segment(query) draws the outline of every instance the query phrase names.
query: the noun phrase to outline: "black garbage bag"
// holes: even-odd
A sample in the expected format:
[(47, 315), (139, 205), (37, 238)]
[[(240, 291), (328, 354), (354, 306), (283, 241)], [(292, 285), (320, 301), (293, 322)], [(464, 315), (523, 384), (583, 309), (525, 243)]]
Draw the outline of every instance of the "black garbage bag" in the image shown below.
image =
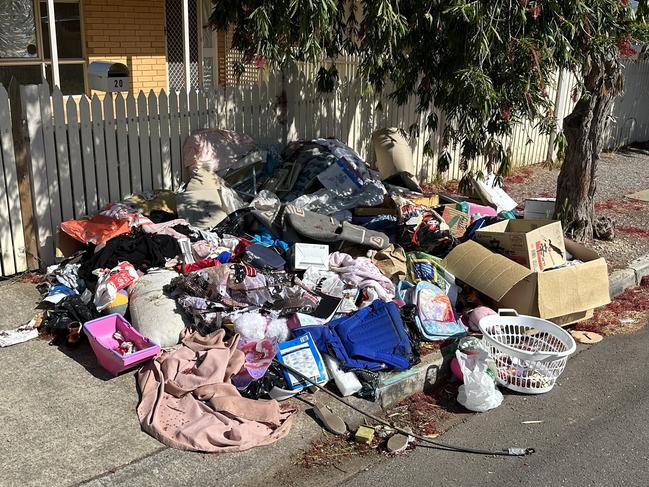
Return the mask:
[(79, 295), (67, 296), (57, 303), (53, 309), (46, 311), (41, 326), (47, 333), (54, 336), (52, 344), (58, 344), (68, 339), (71, 333), (77, 335), (81, 325), (88, 321), (95, 319), (99, 317), (99, 313), (92, 301), (85, 303)]

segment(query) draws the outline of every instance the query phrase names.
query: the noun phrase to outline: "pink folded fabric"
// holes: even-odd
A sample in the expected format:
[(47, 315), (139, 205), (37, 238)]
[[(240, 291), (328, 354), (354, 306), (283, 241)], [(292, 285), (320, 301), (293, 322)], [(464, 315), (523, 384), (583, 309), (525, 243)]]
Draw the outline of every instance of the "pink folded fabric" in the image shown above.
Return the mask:
[(337, 273), (344, 282), (360, 289), (370, 288), (376, 291), (379, 298), (384, 301), (391, 301), (395, 296), (395, 286), (367, 257), (360, 257), (354, 258), (347, 254), (339, 252), (335, 252), (330, 255), (329, 260), (330, 270)]
[(187, 238), (187, 236), (181, 233), (176, 231), (173, 227), (177, 225), (188, 225), (187, 221), (183, 219), (176, 219), (169, 221), (155, 224), (153, 223), (147, 225), (143, 225), (142, 228), (146, 233), (153, 233), (161, 235), (166, 235), (179, 239)]
[(177, 449), (207, 452), (229, 452), (246, 450), (257, 446), (268, 445), (287, 435), (290, 430), (295, 410), (280, 410), (279, 402), (243, 398), (231, 383), (231, 377), (242, 369), (245, 359), (244, 353), (237, 349), (238, 335), (228, 342), (224, 341), (225, 331), (220, 330), (207, 337), (203, 337), (199, 334), (186, 332), (179, 349), (162, 355), (142, 368), (136, 375), (141, 395), (137, 413), (143, 430), (166, 445)]

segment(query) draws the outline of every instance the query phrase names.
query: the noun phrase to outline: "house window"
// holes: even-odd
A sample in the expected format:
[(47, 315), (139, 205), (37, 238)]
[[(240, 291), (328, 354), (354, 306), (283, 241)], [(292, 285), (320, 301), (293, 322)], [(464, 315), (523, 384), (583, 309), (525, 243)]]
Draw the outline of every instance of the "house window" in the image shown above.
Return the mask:
[[(0, 83), (7, 87), (13, 77), (21, 84), (39, 84), (44, 76), (52, 86), (52, 75), (49, 36), (50, 23), (47, 13), (47, 5), (46, 1), (18, 0), (0, 0)], [(84, 58), (81, 15), (79, 0), (55, 0), (54, 6), (61, 89), (64, 94), (80, 94), (85, 92), (85, 62)]]
[[(181, 0), (165, 0), (166, 30), (167, 61), (169, 88), (175, 90), (180, 90), (185, 87), (183, 21), (182, 4)], [(198, 86), (200, 81), (198, 38), (198, 11), (197, 0), (188, 0), (189, 20), (190, 67), (190, 84), (192, 88)]]

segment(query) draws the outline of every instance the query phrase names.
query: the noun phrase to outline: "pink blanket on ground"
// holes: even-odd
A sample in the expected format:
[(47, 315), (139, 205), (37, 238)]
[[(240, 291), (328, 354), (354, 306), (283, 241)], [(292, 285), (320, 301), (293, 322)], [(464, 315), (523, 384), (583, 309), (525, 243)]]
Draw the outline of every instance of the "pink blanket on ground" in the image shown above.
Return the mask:
[(142, 368), (136, 375), (141, 397), (137, 412), (143, 430), (166, 445), (178, 449), (208, 452), (220, 452), (241, 451), (275, 442), (289, 433), (295, 410), (281, 411), (278, 402), (243, 398), (230, 382), (231, 377), (242, 369), (245, 359), (243, 352), (237, 350), (238, 335), (228, 342), (224, 341), (225, 331), (220, 330), (207, 337), (203, 337), (197, 333), (186, 333), (179, 349), (162, 355)]
[(371, 288), (375, 290), (379, 298), (384, 301), (391, 301), (395, 296), (395, 286), (367, 257), (360, 257), (354, 258), (347, 254), (339, 252), (333, 252), (329, 258), (330, 270), (339, 274), (340, 278), (345, 282), (361, 289), (367, 288)]

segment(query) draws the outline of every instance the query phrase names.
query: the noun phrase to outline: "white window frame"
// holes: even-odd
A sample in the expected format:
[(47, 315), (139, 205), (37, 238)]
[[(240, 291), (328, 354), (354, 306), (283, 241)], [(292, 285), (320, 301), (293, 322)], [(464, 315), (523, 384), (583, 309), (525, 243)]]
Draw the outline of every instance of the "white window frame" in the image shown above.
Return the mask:
[[(51, 58), (44, 58), (44, 42), (49, 42), (49, 39), (43, 39), (41, 2), (46, 0), (31, 0), (33, 8), (36, 32), (37, 56), (28, 58), (0, 58), (0, 67), (25, 66), (40, 66), (42, 79), (46, 79), (46, 66), (53, 64)], [(87, 61), (85, 35), (83, 7), (83, 0), (54, 0), (55, 3), (75, 3), (79, 5), (81, 48), (82, 57), (78, 58), (66, 58), (64, 59), (59, 56), (58, 65), (82, 65), (83, 69), (83, 92), (74, 95), (88, 94), (87, 71)]]

